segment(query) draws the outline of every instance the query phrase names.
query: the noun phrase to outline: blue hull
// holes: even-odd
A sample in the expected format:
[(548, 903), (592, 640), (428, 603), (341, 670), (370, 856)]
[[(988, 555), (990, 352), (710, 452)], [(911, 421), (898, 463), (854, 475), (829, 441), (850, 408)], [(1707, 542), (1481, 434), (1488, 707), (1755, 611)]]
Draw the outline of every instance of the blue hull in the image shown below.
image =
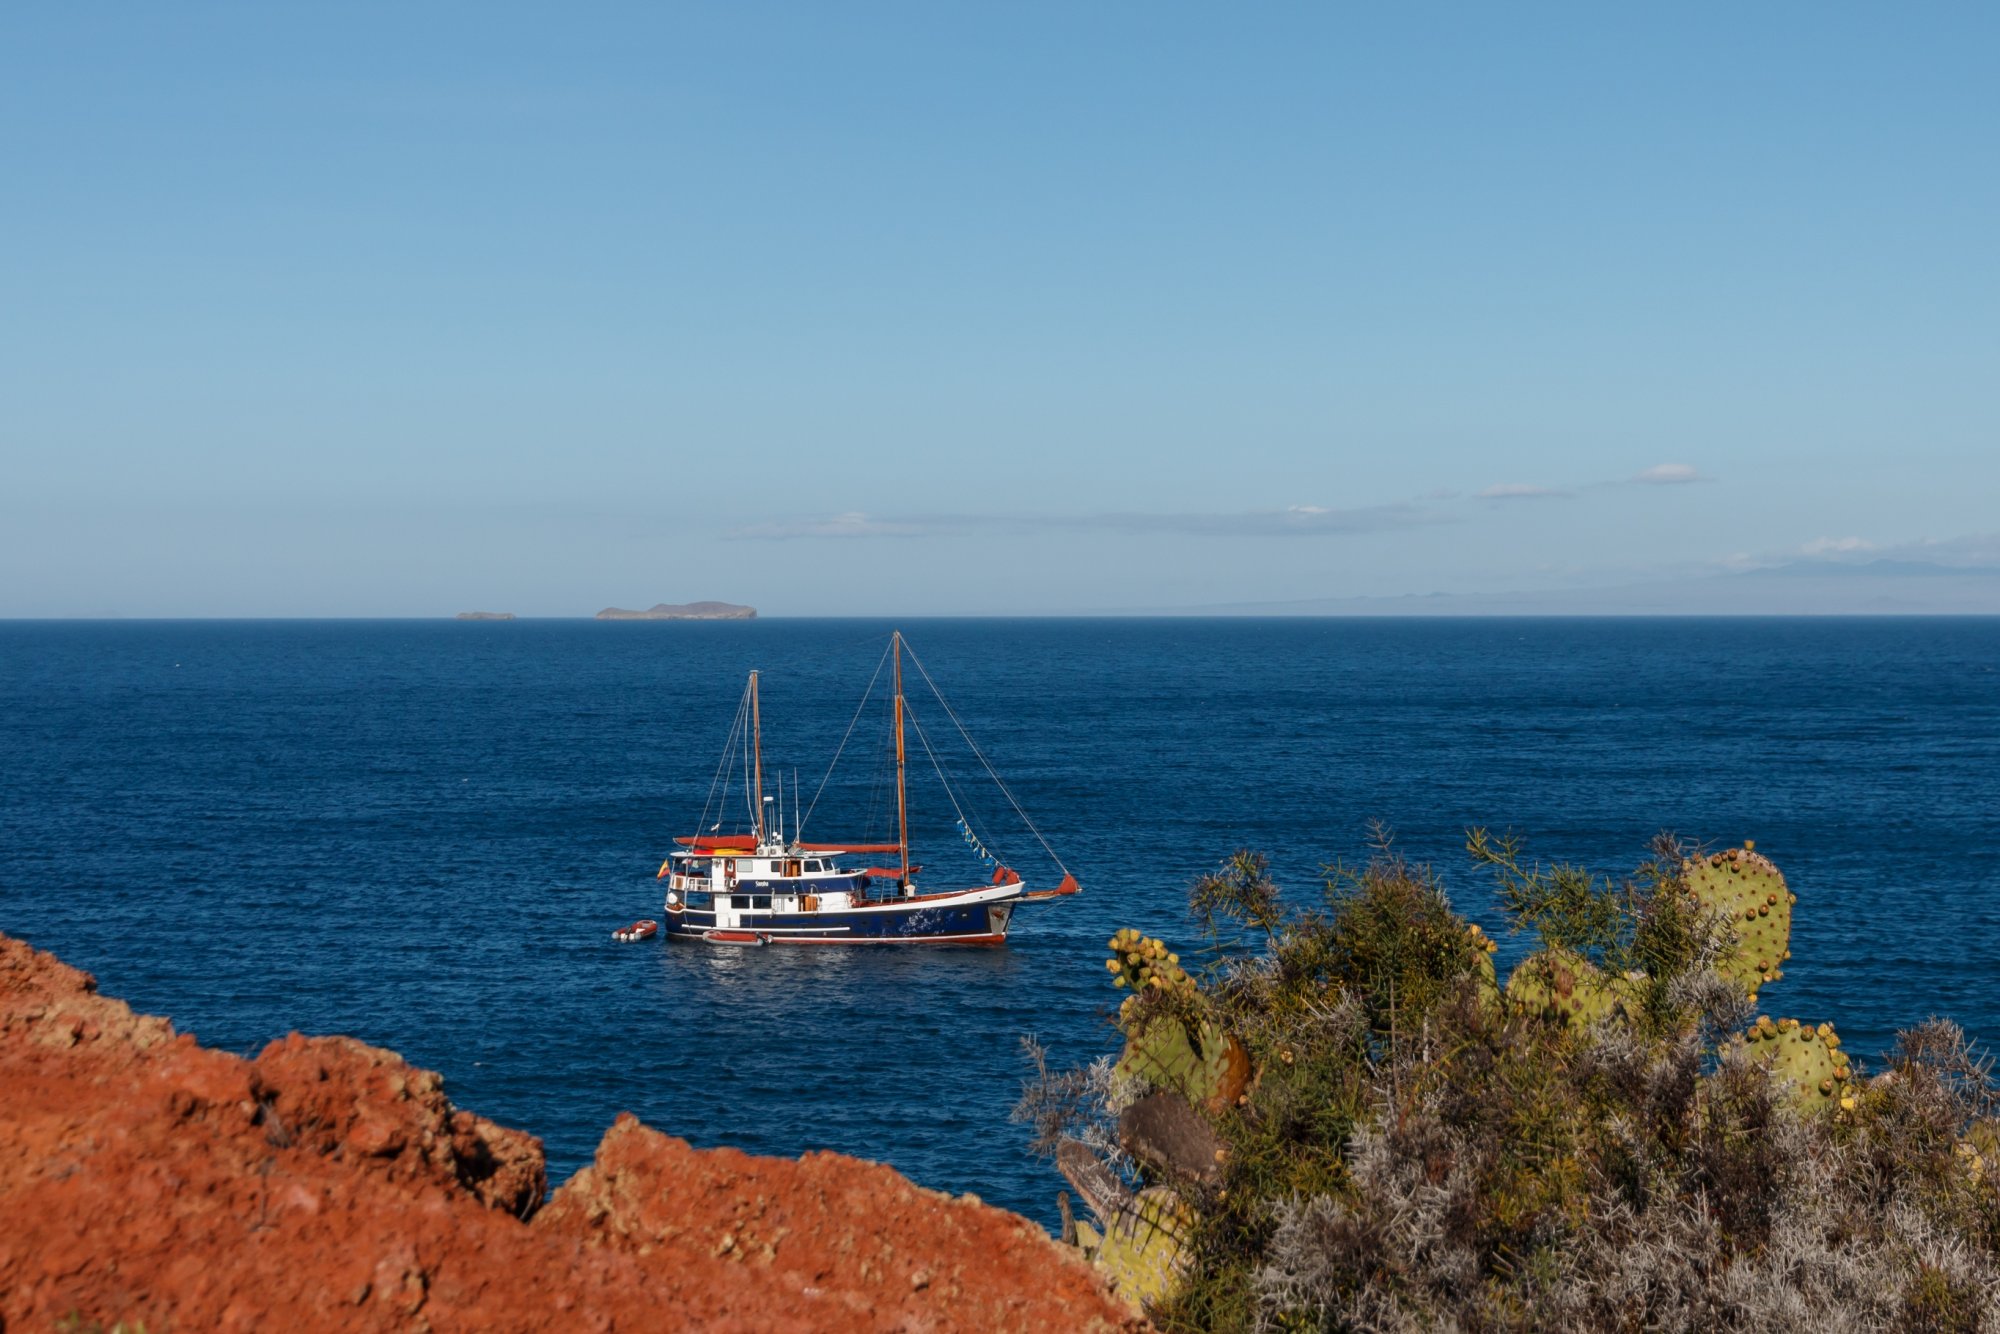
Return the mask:
[[(1004, 941), (1012, 904), (978, 903), (955, 905), (888, 905), (868, 910), (821, 912), (806, 914), (763, 913), (739, 914), (739, 921), (730, 931), (752, 933), (770, 943), (830, 944), (849, 943), (960, 943), (997, 944)], [(692, 910), (667, 913), (661, 924), (668, 937), (700, 939), (715, 929), (715, 912)]]

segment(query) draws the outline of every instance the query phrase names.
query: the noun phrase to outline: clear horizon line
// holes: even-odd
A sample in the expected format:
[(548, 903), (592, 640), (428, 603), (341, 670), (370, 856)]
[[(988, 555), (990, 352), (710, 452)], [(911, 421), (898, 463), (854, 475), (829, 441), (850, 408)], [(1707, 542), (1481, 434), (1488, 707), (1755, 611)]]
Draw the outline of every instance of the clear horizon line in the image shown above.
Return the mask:
[(1779, 620), (1884, 619), (2000, 620), (2000, 611), (1859, 610), (1855, 611), (1697, 611), (1607, 610), (1560, 612), (1498, 609), (1490, 611), (1421, 612), (1328, 612), (1119, 610), (964, 613), (848, 613), (759, 615), (753, 618), (601, 618), (593, 614), (549, 615), (516, 614), (504, 617), (463, 618), (455, 614), (373, 614), (273, 615), (219, 614), (181, 615), (68, 614), (36, 616), (0, 616), (0, 624), (93, 623), (352, 622), (445, 622), (471, 624), (503, 624), (509, 621), (555, 621), (615, 624), (741, 624), (761, 621), (1022, 620), (1340, 620), (1369, 621), (1466, 620)]

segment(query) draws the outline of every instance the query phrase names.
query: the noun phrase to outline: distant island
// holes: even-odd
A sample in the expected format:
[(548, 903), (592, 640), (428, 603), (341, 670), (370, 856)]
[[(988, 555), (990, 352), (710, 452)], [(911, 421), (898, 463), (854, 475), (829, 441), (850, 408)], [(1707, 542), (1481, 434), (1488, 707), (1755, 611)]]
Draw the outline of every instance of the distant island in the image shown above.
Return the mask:
[(658, 604), (647, 610), (630, 610), (613, 607), (597, 612), (596, 620), (753, 620), (757, 614), (754, 607), (715, 601), (699, 601), (687, 604)]
[(457, 614), (456, 619), (462, 621), (510, 621), (516, 619), (515, 613), (508, 612), (466, 611)]

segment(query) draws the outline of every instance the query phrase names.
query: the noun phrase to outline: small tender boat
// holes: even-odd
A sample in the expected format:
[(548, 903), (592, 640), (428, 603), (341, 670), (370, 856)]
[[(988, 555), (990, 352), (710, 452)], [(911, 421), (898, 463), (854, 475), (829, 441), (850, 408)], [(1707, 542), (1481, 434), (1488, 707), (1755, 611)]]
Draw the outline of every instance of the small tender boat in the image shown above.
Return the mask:
[(659, 932), (659, 922), (653, 919), (642, 919), (631, 926), (617, 930), (611, 933), (614, 940), (625, 942), (641, 941), (652, 937)]
[[(992, 868), (986, 884), (932, 891), (917, 884), (922, 867), (911, 862), (903, 669), (906, 642), (897, 631), (883, 657), (893, 663), (893, 723), (897, 833), (896, 842), (804, 842), (794, 794), (794, 831), (786, 837), (781, 803), (774, 828), (767, 812), (757, 671), (752, 671), (717, 772), (726, 797), (733, 789), (725, 781), (739, 752), (747, 749), (744, 777), (749, 809), (744, 833), (718, 835), (708, 822), (716, 794), (701, 819), (709, 834), (675, 839), (680, 846), (661, 866), (658, 878), (670, 881), (665, 896), (666, 937), (738, 944), (1003, 944), (1018, 909), (1077, 894), (1080, 888), (994, 773), (914, 654), (909, 655), (954, 727), (1062, 876), (1054, 885), (1034, 889), (990, 851), (971, 825), (921, 726), (917, 733), (959, 815), (958, 826), (977, 858)], [(896, 854), (892, 864), (848, 866), (843, 859), (881, 857)]]

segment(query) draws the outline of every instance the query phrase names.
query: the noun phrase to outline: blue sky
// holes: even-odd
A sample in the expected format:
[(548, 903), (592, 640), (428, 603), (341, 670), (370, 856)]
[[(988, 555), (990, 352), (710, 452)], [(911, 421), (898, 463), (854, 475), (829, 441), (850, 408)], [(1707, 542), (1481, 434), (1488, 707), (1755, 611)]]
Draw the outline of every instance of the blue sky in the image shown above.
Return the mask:
[(212, 5), (0, 8), (0, 615), (424, 615), (479, 607), (553, 616), (713, 596), (784, 614), (1032, 613), (1616, 585), (1801, 561), (2000, 562), (2000, 10), (1981, 5), (1583, 6), (754, 5)]

